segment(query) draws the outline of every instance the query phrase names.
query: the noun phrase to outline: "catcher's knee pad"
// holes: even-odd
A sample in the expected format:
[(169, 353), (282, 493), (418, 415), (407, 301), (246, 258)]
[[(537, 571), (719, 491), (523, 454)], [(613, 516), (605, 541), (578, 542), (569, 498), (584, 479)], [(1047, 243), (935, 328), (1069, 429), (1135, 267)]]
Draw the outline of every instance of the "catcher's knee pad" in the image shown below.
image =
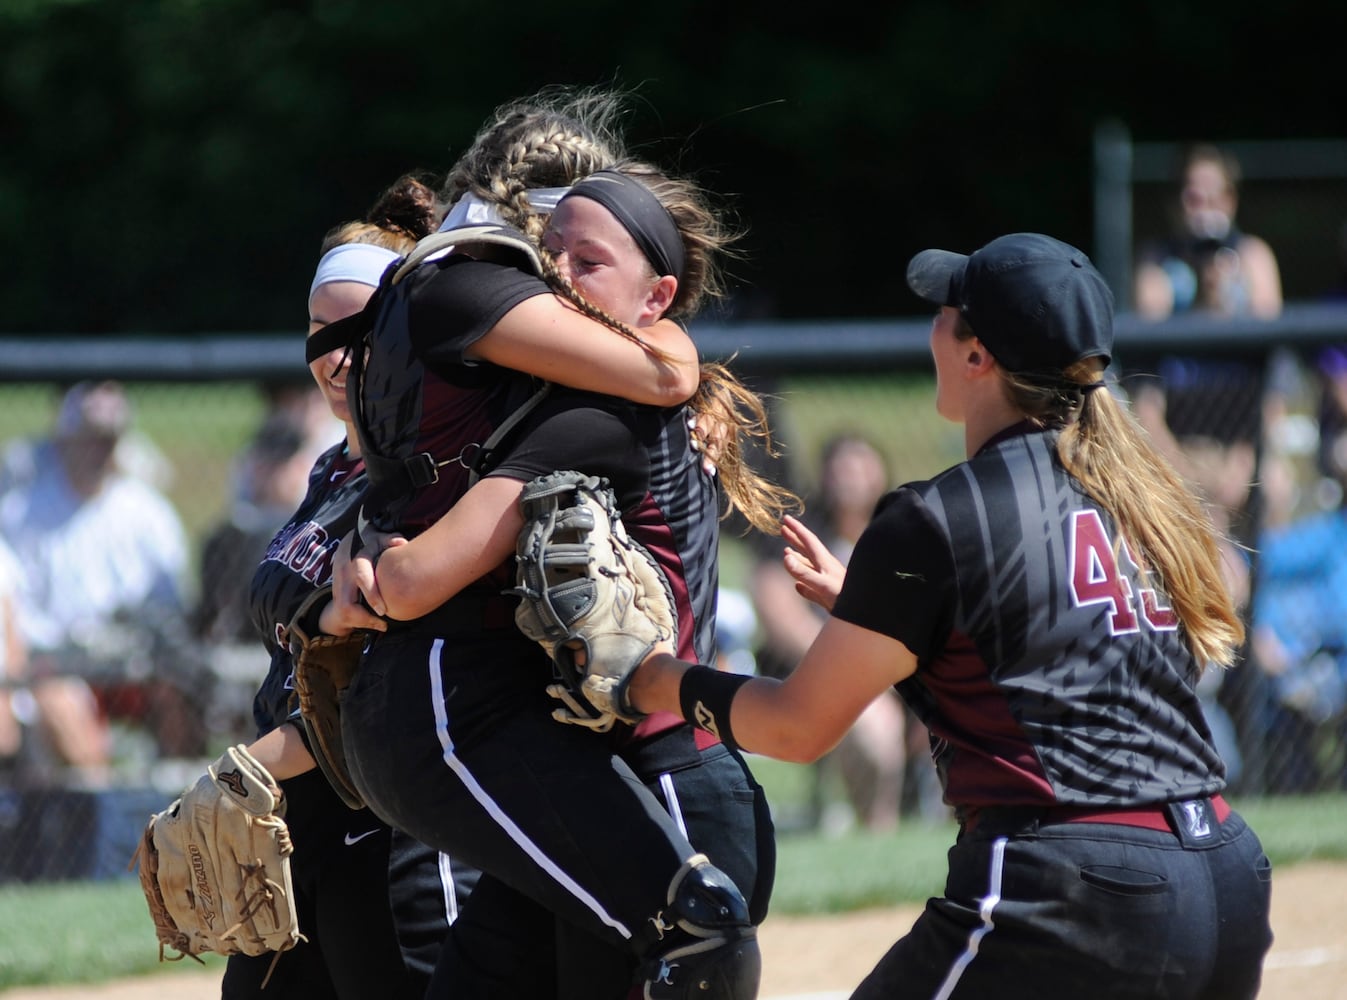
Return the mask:
[(761, 960), (755, 927), (750, 920), (746, 900), (731, 880), (700, 853), (684, 864), (670, 884), (667, 907), (652, 920), (661, 939), (644, 968), (645, 979), (643, 996), (648, 1000), (752, 1000), (757, 997), (761, 970)]

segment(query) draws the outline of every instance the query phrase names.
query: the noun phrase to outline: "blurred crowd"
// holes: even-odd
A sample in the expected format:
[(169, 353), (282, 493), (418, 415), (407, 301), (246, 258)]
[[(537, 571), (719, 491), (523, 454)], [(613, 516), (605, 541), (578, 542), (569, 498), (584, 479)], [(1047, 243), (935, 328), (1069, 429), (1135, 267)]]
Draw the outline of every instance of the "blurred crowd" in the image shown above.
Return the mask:
[(330, 443), (332, 429), (316, 393), (278, 394), (231, 476), (235, 490), (220, 521), (196, 551), (168, 492), (177, 471), (136, 423), (133, 403), (120, 382), (79, 382), (62, 390), (52, 424), (44, 434), (7, 442), (0, 469), (0, 785), (100, 789), (116, 784), (144, 784), (154, 763), (180, 760), (185, 770), (218, 751), (217, 744), (247, 738), (251, 730), (250, 696), (267, 664), (246, 611), (248, 582), (273, 534), (303, 497), (308, 470), (318, 449)]

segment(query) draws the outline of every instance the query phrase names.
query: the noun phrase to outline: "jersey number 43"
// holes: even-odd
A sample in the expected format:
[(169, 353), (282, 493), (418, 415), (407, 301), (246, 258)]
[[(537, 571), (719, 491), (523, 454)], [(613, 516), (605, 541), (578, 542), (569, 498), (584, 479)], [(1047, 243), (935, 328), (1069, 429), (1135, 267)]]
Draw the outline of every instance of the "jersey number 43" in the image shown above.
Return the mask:
[(1178, 628), (1178, 617), (1172, 609), (1163, 603), (1163, 595), (1153, 588), (1134, 587), (1133, 579), (1143, 579), (1143, 572), (1134, 561), (1124, 540), (1120, 540), (1116, 548), (1096, 510), (1074, 511), (1070, 528), (1070, 576), (1072, 600), (1076, 607), (1103, 604), (1108, 606), (1110, 630), (1114, 636), (1139, 631), (1141, 620), (1154, 631), (1172, 631)]

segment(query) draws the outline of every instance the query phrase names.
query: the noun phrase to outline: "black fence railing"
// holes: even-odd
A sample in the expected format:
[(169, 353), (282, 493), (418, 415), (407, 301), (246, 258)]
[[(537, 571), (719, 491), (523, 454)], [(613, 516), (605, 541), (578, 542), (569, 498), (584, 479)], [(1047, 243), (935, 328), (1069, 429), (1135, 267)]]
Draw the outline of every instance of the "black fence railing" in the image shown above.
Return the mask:
[[(68, 382), (88, 378), (110, 378), (142, 382), (191, 382), (233, 380), (286, 381), (304, 373), (303, 337), (295, 333), (209, 333), (190, 335), (80, 335), (0, 336), (0, 382)], [(734, 367), (745, 375), (778, 375), (794, 373), (872, 373), (878, 369), (923, 369), (929, 366), (929, 317), (891, 319), (772, 321), (733, 323), (698, 322), (689, 327), (706, 359), (735, 358)], [(1275, 348), (1310, 350), (1347, 341), (1347, 303), (1292, 303), (1276, 319), (1258, 320), (1185, 314), (1154, 323), (1124, 312), (1115, 319), (1115, 343), (1119, 356), (1151, 357), (1173, 351), (1189, 354), (1256, 356)]]

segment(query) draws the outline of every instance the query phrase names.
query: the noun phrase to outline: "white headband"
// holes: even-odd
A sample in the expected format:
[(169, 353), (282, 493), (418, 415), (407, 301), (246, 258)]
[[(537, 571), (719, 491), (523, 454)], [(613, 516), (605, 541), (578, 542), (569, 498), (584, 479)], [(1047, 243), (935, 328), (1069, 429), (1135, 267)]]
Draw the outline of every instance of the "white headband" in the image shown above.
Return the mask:
[(310, 301), (320, 286), (334, 281), (350, 281), (377, 287), (381, 278), (389, 263), (402, 256), (392, 250), (366, 243), (350, 243), (337, 246), (327, 252), (319, 261), (309, 294)]
[[(439, 228), (441, 232), (469, 225), (489, 224), (505, 224), (499, 206), (495, 203), (486, 201), (471, 193), (467, 193), (454, 203)], [(569, 186), (548, 188), (531, 189), (525, 192), (531, 208), (536, 213), (551, 212), (563, 196), (569, 191)]]

